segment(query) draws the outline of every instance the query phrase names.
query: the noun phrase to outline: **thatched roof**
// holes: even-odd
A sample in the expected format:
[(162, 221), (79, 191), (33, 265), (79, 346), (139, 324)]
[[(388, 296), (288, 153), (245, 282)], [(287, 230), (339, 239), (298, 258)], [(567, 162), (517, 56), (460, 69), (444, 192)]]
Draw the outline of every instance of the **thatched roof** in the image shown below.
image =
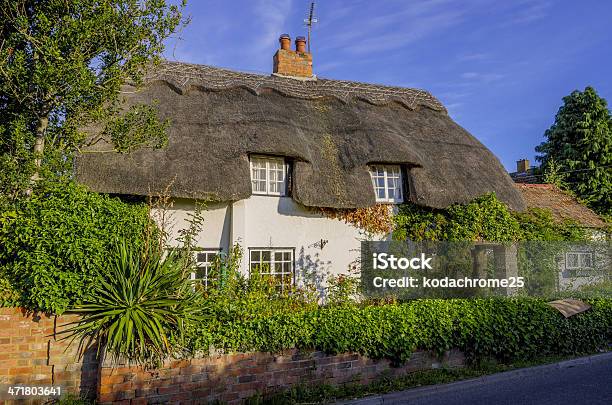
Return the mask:
[(528, 208), (535, 208), (546, 209), (551, 211), (555, 220), (560, 223), (568, 220), (572, 220), (585, 227), (594, 228), (606, 228), (607, 224), (593, 211), (578, 201), (575, 197), (553, 185), (549, 184), (536, 184), (518, 183), (514, 185), (522, 194)]
[(466, 202), (487, 192), (494, 192), (513, 209), (524, 209), (523, 201), (498, 159), (479, 142), (450, 118), (442, 104), (426, 91), (335, 80), (300, 80), (283, 77), (241, 73), (212, 67), (165, 61), (147, 76), (144, 88), (127, 95), (130, 103), (149, 103), (157, 100), (161, 117), (171, 119), (168, 147), (162, 150), (140, 150), (129, 155), (111, 154), (86, 154), (77, 158), (77, 178), (97, 192), (144, 195), (157, 191), (172, 183), (171, 194), (176, 197), (217, 199), (223, 201), (233, 201), (250, 197), (251, 191), (248, 154), (269, 154), (293, 158), (293, 199), (307, 206), (339, 208), (353, 208), (375, 205), (375, 197), (368, 171), (369, 163), (400, 163), (409, 168), (410, 198), (418, 204), (440, 208), (456, 202)]

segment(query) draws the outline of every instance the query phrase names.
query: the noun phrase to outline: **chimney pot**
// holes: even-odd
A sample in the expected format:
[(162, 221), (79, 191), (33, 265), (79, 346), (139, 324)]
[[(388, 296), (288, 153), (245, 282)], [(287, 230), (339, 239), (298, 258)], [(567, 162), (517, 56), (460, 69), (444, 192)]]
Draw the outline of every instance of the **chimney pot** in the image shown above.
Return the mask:
[(306, 51), (306, 38), (303, 36), (298, 36), (295, 41), (296, 49), (297, 52), (301, 53), (305, 53)]
[(282, 34), (279, 38), (280, 45), (281, 49), (286, 50), (290, 50), (291, 44), (291, 39), (289, 35), (287, 34)]
[(279, 38), (280, 46), (273, 58), (273, 74), (289, 77), (299, 78), (316, 79), (312, 72), (312, 55), (306, 51), (306, 39), (302, 36), (298, 36), (295, 41), (296, 47), (295, 51), (291, 49), (291, 39), (288, 34), (282, 34)]
[(530, 168), (530, 163), (528, 159), (522, 159), (517, 161), (517, 171), (518, 173), (522, 173), (527, 172)]

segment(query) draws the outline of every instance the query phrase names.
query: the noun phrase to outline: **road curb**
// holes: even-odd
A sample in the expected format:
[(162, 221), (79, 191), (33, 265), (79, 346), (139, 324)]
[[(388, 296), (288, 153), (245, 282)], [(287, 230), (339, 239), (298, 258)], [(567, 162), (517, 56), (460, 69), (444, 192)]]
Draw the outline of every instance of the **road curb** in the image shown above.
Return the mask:
[(372, 396), (354, 400), (338, 402), (338, 404), (355, 405), (379, 405), (397, 402), (399, 400), (405, 401), (420, 398), (434, 392), (439, 393), (481, 385), (488, 383), (504, 381), (520, 377), (525, 377), (542, 373), (550, 370), (570, 368), (577, 366), (602, 362), (607, 361), (612, 361), (612, 351), (609, 352), (567, 360), (555, 363), (517, 369), (454, 382), (445, 384), (427, 386), (418, 388), (414, 388), (387, 394)]

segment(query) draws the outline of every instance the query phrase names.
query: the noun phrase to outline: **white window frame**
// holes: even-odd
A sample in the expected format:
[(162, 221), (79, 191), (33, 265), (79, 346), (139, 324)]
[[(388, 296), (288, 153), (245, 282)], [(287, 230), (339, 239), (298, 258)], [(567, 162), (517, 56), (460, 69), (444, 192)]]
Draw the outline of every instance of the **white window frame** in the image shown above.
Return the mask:
[[(284, 276), (289, 276), (289, 286), (293, 285), (295, 276), (295, 248), (249, 248), (249, 274), (252, 270), (254, 265), (258, 265), (269, 264), (269, 271), (263, 272), (260, 270), (260, 275), (281, 276), (281, 281), (280, 286), (282, 290), (285, 287)], [(263, 261), (263, 252), (269, 252), (270, 256), (270, 261)], [(259, 253), (259, 260), (254, 260), (254, 253)], [(277, 264), (281, 265), (281, 271), (277, 272)], [(277, 258), (277, 253), (283, 256), (279, 261)], [(285, 265), (289, 265), (289, 270), (285, 271)], [(289, 255), (287, 259), (284, 258), (285, 255)]]
[[(590, 269), (594, 269), (594, 256), (592, 252), (567, 252), (566, 257), (565, 266), (567, 270)], [(578, 266), (570, 266), (570, 256), (575, 256), (573, 255), (577, 256), (577, 260)], [(590, 264), (584, 265), (586, 257), (589, 257)]]
[[(404, 202), (403, 189), (403, 177), (401, 167), (398, 165), (390, 165), (376, 164), (374, 165), (370, 165), (370, 174), (376, 199), (376, 202), (391, 203), (395, 204)], [(384, 179), (384, 197), (380, 197), (378, 191), (383, 189), (383, 187), (379, 187), (377, 184), (377, 179)], [(396, 196), (390, 197), (390, 190), (389, 181), (396, 183), (394, 188)], [(382, 171), (382, 175), (379, 175), (379, 171)]]
[[(278, 157), (255, 155), (250, 156), (250, 173), (251, 177), (252, 193), (256, 195), (285, 196), (287, 189), (288, 166), (284, 158)], [(265, 164), (265, 178), (261, 179), (254, 175), (255, 174), (254, 170), (263, 169), (254, 167), (258, 164)], [(271, 179), (271, 174), (275, 172), (275, 176), (280, 172), (283, 176), (282, 181), (277, 180), (273, 181)], [(264, 182), (265, 190), (257, 190), (256, 182)], [(278, 191), (271, 191), (273, 182), (280, 186)], [(280, 163), (282, 167), (282, 171), (280, 171), (274, 167), (279, 164)]]
[[(194, 262), (194, 268), (190, 275), (190, 279), (193, 281), (201, 281), (204, 287), (208, 287), (209, 277), (209, 270), (213, 263), (214, 258), (210, 259), (207, 255), (213, 254), (218, 257), (222, 252), (222, 248), (203, 248), (192, 251)], [(200, 278), (197, 278), (197, 270), (200, 268), (204, 268), (204, 277)], [(200, 254), (204, 254), (206, 258), (205, 261), (200, 261), (198, 255)]]

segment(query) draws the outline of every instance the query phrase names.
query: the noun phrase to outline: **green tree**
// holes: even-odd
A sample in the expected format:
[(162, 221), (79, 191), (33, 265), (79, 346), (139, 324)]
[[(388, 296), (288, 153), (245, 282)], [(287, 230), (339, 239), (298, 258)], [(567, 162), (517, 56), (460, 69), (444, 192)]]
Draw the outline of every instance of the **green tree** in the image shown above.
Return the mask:
[[(106, 139), (117, 151), (126, 152), (138, 147), (161, 147), (166, 144), (165, 123), (161, 123), (153, 106), (137, 105), (127, 109), (121, 107), (120, 88), (127, 82), (142, 84), (145, 67), (157, 60), (164, 48), (164, 42), (183, 22), (181, 15), (184, 3), (180, 6), (167, 4), (166, 0), (0, 0), (0, 197), (16, 198), (25, 191), (30, 191), (35, 180), (71, 174), (72, 154), (89, 143)], [(100, 128), (100, 137), (93, 140), (82, 130), (86, 127)]]
[(575, 91), (563, 99), (564, 103), (557, 113), (554, 124), (545, 132), (546, 141), (536, 147), (536, 151), (541, 154), (536, 158), (541, 162), (545, 173), (552, 165), (556, 174), (564, 174), (567, 187), (592, 208), (603, 214), (612, 212), (612, 118), (605, 99), (601, 98), (592, 87), (587, 87), (583, 92)]

